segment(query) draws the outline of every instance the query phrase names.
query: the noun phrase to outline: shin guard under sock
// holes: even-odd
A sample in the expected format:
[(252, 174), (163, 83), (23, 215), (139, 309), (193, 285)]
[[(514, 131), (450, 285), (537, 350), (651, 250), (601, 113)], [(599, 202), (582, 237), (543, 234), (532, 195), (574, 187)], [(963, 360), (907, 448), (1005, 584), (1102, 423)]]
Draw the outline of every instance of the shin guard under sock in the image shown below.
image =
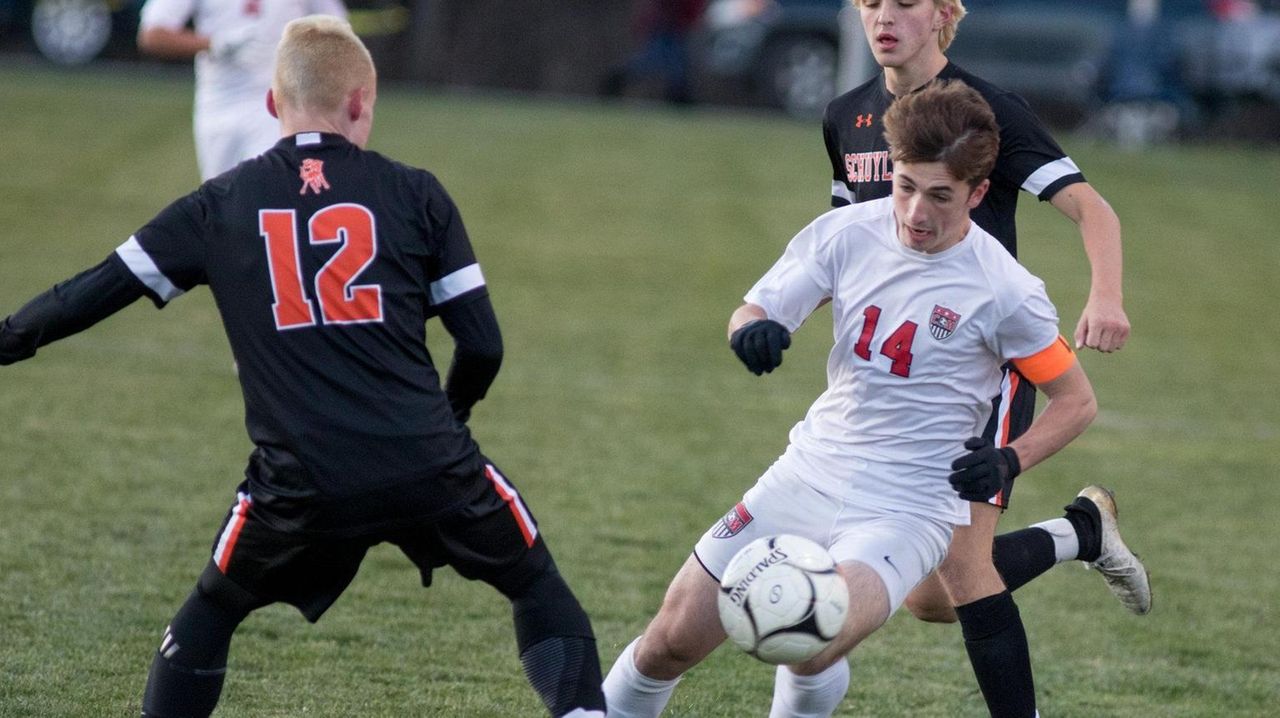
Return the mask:
[(961, 625), (966, 648), (979, 685), (992, 718), (1031, 718), (1036, 715), (1034, 685), (1025, 630), (1018, 610), (1008, 590), (955, 608)]

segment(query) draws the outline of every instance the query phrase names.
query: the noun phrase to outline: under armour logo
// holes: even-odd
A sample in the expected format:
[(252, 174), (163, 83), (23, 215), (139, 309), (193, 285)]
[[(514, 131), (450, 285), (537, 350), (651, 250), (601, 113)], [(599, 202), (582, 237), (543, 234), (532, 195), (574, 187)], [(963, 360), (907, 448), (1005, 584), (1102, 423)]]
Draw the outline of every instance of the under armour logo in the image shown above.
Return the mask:
[(873, 121), (873, 114), (858, 114), (856, 120), (855, 127), (859, 128), (871, 126)]
[(303, 185), (299, 194), (304, 195), (309, 188), (317, 195), (331, 187), (323, 174), (323, 161), (314, 159), (304, 159), (301, 164), (300, 175)]

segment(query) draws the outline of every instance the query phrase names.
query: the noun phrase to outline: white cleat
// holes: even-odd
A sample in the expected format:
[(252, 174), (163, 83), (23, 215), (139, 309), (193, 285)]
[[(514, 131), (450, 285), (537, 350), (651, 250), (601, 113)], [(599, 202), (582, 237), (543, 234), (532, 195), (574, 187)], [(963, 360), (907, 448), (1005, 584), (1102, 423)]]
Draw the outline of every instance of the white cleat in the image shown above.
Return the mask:
[(1127, 547), (1120, 535), (1117, 522), (1117, 510), (1113, 493), (1106, 488), (1096, 485), (1090, 485), (1079, 492), (1078, 496), (1083, 497), (1093, 502), (1097, 508), (1101, 519), (1101, 550), (1098, 559), (1093, 562), (1086, 562), (1086, 567), (1099, 571), (1113, 594), (1130, 611), (1139, 615), (1147, 614), (1152, 608), (1152, 594), (1148, 571), (1138, 555)]

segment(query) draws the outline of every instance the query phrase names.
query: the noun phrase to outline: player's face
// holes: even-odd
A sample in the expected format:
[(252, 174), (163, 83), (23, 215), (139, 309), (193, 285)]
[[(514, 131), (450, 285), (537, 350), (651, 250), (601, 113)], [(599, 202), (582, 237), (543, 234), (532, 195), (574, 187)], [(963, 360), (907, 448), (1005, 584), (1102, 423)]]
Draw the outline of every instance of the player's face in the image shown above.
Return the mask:
[(960, 242), (968, 231), (970, 224), (969, 211), (980, 203), (989, 184), (987, 179), (972, 189), (967, 182), (955, 179), (942, 162), (924, 162), (920, 163), (896, 162), (894, 166), (893, 187), (892, 192), (899, 240), (907, 248), (926, 253), (938, 253)]
[(939, 9), (933, 0), (861, 0), (860, 13), (865, 35), (877, 63), (883, 67), (898, 68), (910, 67), (914, 63), (925, 63), (940, 53), (937, 35), (951, 9)]

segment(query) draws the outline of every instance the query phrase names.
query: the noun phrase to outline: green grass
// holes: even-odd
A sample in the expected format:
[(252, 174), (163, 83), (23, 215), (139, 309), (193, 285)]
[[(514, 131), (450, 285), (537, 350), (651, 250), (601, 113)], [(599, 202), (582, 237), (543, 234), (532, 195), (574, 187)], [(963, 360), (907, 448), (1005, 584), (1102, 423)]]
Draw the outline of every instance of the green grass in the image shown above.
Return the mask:
[[(486, 272), (508, 347), (503, 373), (472, 420), (475, 435), (529, 498), (562, 568), (594, 619), (605, 669), (656, 610), (666, 584), (695, 541), (785, 446), (787, 430), (820, 391), (829, 333), (821, 318), (800, 335), (783, 368), (762, 381), (742, 370), (725, 346), (724, 325), (743, 293), (805, 222), (825, 207), (828, 183), (818, 127), (764, 116), (429, 94), (388, 87), (381, 95), (372, 147), (437, 173), (458, 201)], [(1149, 617), (1126, 615), (1096, 577), (1073, 565), (1058, 568), (1017, 594), (1031, 641), (1042, 710), (1055, 717), (1273, 715), (1280, 690), (1280, 573), (1274, 569), (1280, 489), (1280, 313), (1273, 310), (1280, 256), (1275, 198), (1280, 159), (1276, 151), (1210, 146), (1126, 153), (1068, 138), (1067, 148), (1117, 209), (1125, 225), (1127, 306), (1135, 334), (1120, 354), (1083, 356), (1103, 407), (1096, 425), (1066, 452), (1022, 479), (1006, 529), (1053, 515), (1082, 485), (1098, 481), (1117, 488), (1127, 535), (1151, 565), (1157, 601)], [(204, 562), (247, 455), (238, 388), (213, 303), (202, 289), (158, 312), (144, 302), (0, 375), (0, 716), (135, 716), (152, 650)], [(379, 547), (344, 598), (314, 627), (283, 606), (255, 613), (236, 636), (220, 716), (525, 716), (542, 710), (521, 676), (505, 603), (495, 592), (443, 570), (424, 592), (407, 560)], [(0, 314), (105, 255), (166, 203), (195, 185), (186, 79), (116, 73), (65, 74), (0, 66)], [(902, 614), (853, 654), (853, 684), (839, 715), (984, 716), (956, 627), (924, 625)], [(1025, 263), (1046, 279), (1070, 336), (1087, 288), (1087, 265), (1074, 230), (1048, 207), (1025, 201), (1020, 217)], [(688, 676), (671, 704), (670, 716), (763, 715), (771, 689), (771, 669), (724, 648)], [(448, 355), (443, 331), (429, 330), (438, 360)]]

